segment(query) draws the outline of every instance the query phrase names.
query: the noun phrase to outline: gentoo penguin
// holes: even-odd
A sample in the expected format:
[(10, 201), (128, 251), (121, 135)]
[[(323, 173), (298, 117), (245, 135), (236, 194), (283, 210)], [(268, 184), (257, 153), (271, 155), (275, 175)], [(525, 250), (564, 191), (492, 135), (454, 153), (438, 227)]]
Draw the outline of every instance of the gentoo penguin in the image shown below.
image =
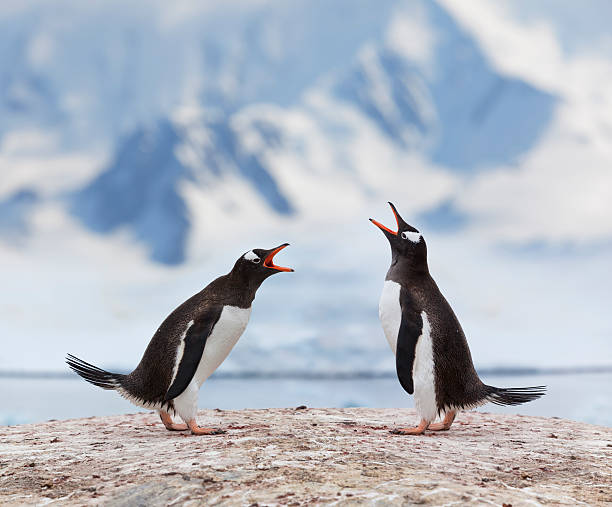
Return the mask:
[[(230, 272), (218, 278), (179, 306), (164, 320), (152, 338), (137, 368), (127, 375), (107, 372), (69, 354), (66, 359), (69, 367), (87, 381), (104, 389), (114, 390), (137, 406), (157, 410), (163, 423), (168, 430), (189, 430), (196, 435), (220, 433), (224, 431), (200, 427), (196, 423), (198, 392), (203, 383), (225, 359), (245, 329), (251, 313), (251, 305), (257, 290), (265, 279), (278, 272), (293, 272), (293, 269), (274, 265), (274, 256), (289, 244), (284, 244), (271, 250), (257, 249), (250, 250), (239, 258)], [(178, 414), (185, 424), (173, 423), (170, 413)]]
[[(473, 408), (488, 402), (500, 405), (518, 405), (538, 398), (544, 394), (545, 387), (511, 388), (499, 388), (486, 385), (479, 378), (474, 368), (466, 338), (457, 317), (429, 273), (425, 240), (418, 230), (405, 222), (398, 213), (394, 205), (389, 202), (396, 219), (398, 231), (393, 231), (375, 220), (370, 219), (385, 235), (391, 246), (392, 258), (391, 265), (387, 273), (379, 305), (379, 315), (386, 338), (396, 357), (396, 370), (400, 384), (410, 394), (414, 394), (416, 409), (421, 421), (417, 427), (394, 430), (395, 434), (421, 434), (426, 430), (449, 430), (458, 410)], [(442, 413), (445, 417), (441, 423), (431, 424)]]

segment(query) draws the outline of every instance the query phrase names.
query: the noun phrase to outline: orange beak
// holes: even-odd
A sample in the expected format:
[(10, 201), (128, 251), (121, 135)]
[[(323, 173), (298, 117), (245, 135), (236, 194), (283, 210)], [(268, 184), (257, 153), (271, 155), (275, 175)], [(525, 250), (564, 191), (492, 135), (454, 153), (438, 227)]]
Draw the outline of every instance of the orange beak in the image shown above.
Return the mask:
[(394, 206), (390, 203), (389, 203), (393, 212), (395, 217), (398, 230), (398, 231), (394, 231), (385, 226), (379, 222), (371, 218), (369, 219), (371, 222), (382, 230), (387, 232), (395, 236), (397, 236), (399, 230), (399, 218)]
[(291, 268), (285, 267), (275, 265), (273, 261), (275, 255), (280, 251), (290, 245), (286, 243), (272, 250), (267, 256), (264, 261), (263, 265), (268, 268), (278, 270), (276, 271), (291, 272), (295, 271)]

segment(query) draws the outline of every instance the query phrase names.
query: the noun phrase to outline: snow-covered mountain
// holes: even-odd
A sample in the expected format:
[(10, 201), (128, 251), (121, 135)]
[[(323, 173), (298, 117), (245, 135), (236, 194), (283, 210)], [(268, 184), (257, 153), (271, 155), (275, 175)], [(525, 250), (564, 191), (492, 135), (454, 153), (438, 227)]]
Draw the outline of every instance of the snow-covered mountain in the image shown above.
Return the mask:
[[(258, 369), (268, 357), (268, 367), (387, 368), (390, 363), (376, 323), (376, 293), (386, 267), (386, 246), (364, 220), (374, 213), (383, 214), (385, 201), (394, 199), (407, 219), (427, 231), (434, 244), (431, 256), (472, 323), (478, 344), (526, 309), (517, 295), (481, 303), (461, 286), (477, 287), (483, 277), (512, 282), (492, 268), (498, 264), (555, 277), (559, 247), (578, 257), (609, 241), (611, 139), (605, 112), (612, 110), (612, 95), (592, 84), (612, 76), (612, 67), (602, 53), (563, 55), (563, 40), (551, 39), (561, 48), (548, 75), (537, 64), (530, 70), (512, 63), (551, 46), (522, 44), (531, 37), (541, 42), (541, 32), (522, 31), (519, 15), (483, 4), (478, 12), (453, 1), (381, 1), (349, 0), (284, 2), (280, 0), (189, 2), (107, 2), (94, 4), (61, 0), (52, 5), (33, 0), (0, 5), (0, 255), (12, 288), (0, 302), (1, 333), (37, 336), (39, 322), (22, 323), (28, 305), (57, 325), (53, 334), (65, 347), (80, 343), (81, 329), (68, 321), (97, 322), (93, 336), (129, 347), (129, 359), (116, 360), (120, 367), (130, 365), (165, 313), (212, 277), (227, 269), (242, 250), (288, 241), (296, 244), (294, 260), (307, 274), (273, 284), (260, 296), (271, 308), (283, 301), (286, 313), (267, 312), (249, 328), (258, 339), (240, 346), (228, 367)], [(591, 264), (587, 282), (574, 273), (564, 283), (589, 289), (596, 306), (603, 280), (595, 269), (610, 256), (604, 249)], [(495, 346), (481, 355), (483, 364), (533, 364), (543, 359), (503, 355)], [(549, 364), (597, 362), (599, 355), (586, 349), (583, 358), (545, 358)], [(62, 356), (41, 344), (37, 368), (53, 355), (55, 369)], [(579, 330), (578, 320), (560, 327), (569, 352), (573, 330)], [(25, 356), (0, 360), (0, 368), (29, 366)], [(540, 319), (555, 315), (555, 304), (574, 304), (558, 293)], [(527, 344), (547, 327), (541, 319), (521, 339)], [(30, 278), (45, 289), (32, 296), (22, 281)], [(593, 323), (596, 340), (609, 335), (609, 325)], [(536, 245), (543, 255), (526, 263), (522, 256)], [(545, 284), (525, 290), (546, 299)], [(465, 262), (460, 271), (473, 278), (457, 278), (457, 258)], [(47, 308), (52, 300), (73, 311)], [(517, 44), (499, 46), (502, 35)], [(508, 337), (520, 330), (505, 326)]]
[[(514, 161), (535, 143), (552, 118), (555, 97), (527, 83), (494, 71), (477, 44), (439, 5), (428, 2), (382, 2), (373, 15), (369, 2), (335, 2), (331, 10), (324, 4), (268, 2), (202, 9), (187, 19), (168, 21), (171, 12), (161, 5), (140, 20), (144, 5), (131, 7), (118, 21), (108, 6), (91, 8), (68, 2), (63, 12), (43, 11), (37, 24), (29, 19), (5, 35), (10, 61), (21, 62), (5, 79), (0, 130), (9, 137), (16, 123), (21, 129), (47, 128), (56, 133), (57, 149), (87, 149), (108, 145), (111, 158), (95, 178), (79, 188), (70, 189), (69, 210), (94, 232), (108, 232), (123, 226), (148, 246), (152, 260), (170, 264), (183, 262), (191, 224), (188, 205), (179, 190), (182, 181), (192, 181), (201, 188), (223, 184), (228, 173), (243, 179), (276, 214), (309, 213), (295, 204), (290, 188), (282, 188), (273, 174), (280, 170), (270, 159), (281, 150), (301, 164), (307, 133), (298, 133), (290, 143), (284, 118), (297, 109), (309, 118), (337, 160), (335, 171), (354, 171), (359, 162), (350, 152), (336, 153), (354, 142), (355, 118), (337, 118), (333, 126), (323, 124), (319, 113), (308, 108), (308, 96), (325, 96), (327, 112), (346, 108), (382, 137), (393, 151), (422, 153), (427, 160), (457, 170), (471, 171)], [(181, 125), (173, 118), (185, 105), (201, 110), (199, 121)], [(239, 118), (256, 103), (261, 113), (250, 113), (247, 126)], [(276, 106), (278, 118), (271, 121), (264, 106)], [(78, 21), (67, 26), (66, 13)], [(291, 20), (300, 20), (297, 34)], [(109, 31), (93, 28), (100, 22)], [(29, 16), (26, 8), (15, 16)]]

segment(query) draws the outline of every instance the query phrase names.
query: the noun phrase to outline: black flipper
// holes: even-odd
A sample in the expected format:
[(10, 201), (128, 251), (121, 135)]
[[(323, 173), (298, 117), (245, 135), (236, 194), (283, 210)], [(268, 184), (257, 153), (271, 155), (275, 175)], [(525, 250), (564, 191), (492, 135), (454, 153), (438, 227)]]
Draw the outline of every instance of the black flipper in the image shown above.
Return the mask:
[(396, 369), (399, 381), (403, 388), (410, 394), (414, 394), (414, 384), (412, 375), (417, 342), (422, 333), (423, 322), (420, 313), (409, 294), (402, 288), (400, 291), (400, 304), (402, 315), (400, 327), (397, 338), (396, 355)]
[(168, 389), (164, 398), (164, 402), (171, 400), (183, 393), (193, 378), (195, 374), (204, 350), (206, 342), (221, 314), (223, 306), (215, 306), (206, 309), (194, 322), (188, 330), (184, 339), (184, 349), (175, 379)]

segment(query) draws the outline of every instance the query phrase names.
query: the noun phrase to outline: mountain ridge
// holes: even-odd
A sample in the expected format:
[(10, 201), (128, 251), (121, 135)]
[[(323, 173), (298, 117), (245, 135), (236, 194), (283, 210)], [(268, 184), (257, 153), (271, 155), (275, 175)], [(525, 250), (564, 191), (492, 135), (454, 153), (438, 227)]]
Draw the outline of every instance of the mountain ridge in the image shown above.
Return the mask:
[[(111, 138), (111, 160), (99, 170), (92, 180), (78, 188), (67, 188), (69, 211), (90, 231), (103, 234), (126, 229), (137, 242), (144, 245), (153, 261), (173, 266), (185, 262), (191, 229), (200, 227), (181, 190), (184, 182), (196, 185), (206, 196), (207, 189), (222, 186), (229, 175), (242, 179), (272, 213), (289, 216), (309, 213), (296, 199), (296, 189), (284, 187), (275, 175), (289, 171), (273, 160), (281, 153), (304, 178), (314, 178), (309, 160), (317, 160), (316, 152), (304, 153), (308, 132), (299, 133), (288, 143), (285, 117), (290, 118), (295, 110), (308, 117), (320, 143), (307, 149), (327, 151), (340, 171), (370, 171), (353, 151), (355, 121), (366, 124), (362, 128), (377, 129), (387, 150), (394, 153), (399, 165), (385, 170), (407, 172), (400, 161), (418, 152), (426, 162), (459, 176), (509, 163), (533, 147), (550, 121), (557, 99), (519, 79), (507, 77), (494, 70), (476, 43), (439, 4), (419, 1), (400, 7), (397, 2), (386, 2), (367, 24), (368, 3), (350, 4), (355, 19), (345, 26), (345, 37), (326, 53), (322, 45), (332, 38), (343, 8), (340, 4), (330, 10), (304, 3), (291, 10), (273, 1), (265, 12), (253, 5), (231, 21), (221, 10), (210, 15), (209, 25), (216, 17), (239, 28), (242, 66), (230, 71), (225, 67), (236, 58), (235, 51), (215, 44), (211, 34), (204, 37), (200, 65), (179, 69), (177, 82), (200, 83), (172, 106), (161, 101), (154, 111), (143, 116), (131, 109), (165, 94), (166, 79), (121, 94), (120, 73), (111, 72), (110, 89), (92, 98), (114, 97), (108, 120), (99, 121), (101, 139), (116, 107), (124, 108), (122, 135)], [(131, 39), (119, 39), (126, 49), (118, 64), (125, 67), (125, 79), (140, 71), (124, 60), (135, 51), (142, 51), (142, 41), (152, 39), (160, 28), (154, 23), (147, 29), (140, 27)], [(314, 93), (326, 97), (326, 114), (337, 113), (335, 131), (326, 127), (319, 112), (311, 110), (306, 97)], [(291, 38), (282, 22), (298, 12), (310, 13), (301, 32)], [(184, 124), (176, 118), (186, 100), (199, 117)], [(224, 96), (229, 89), (228, 71), (238, 89), (251, 87), (251, 92), (238, 92), (239, 101)], [(357, 199), (362, 199), (376, 190), (347, 181)], [(96, 39), (79, 50), (79, 54), (95, 53), (100, 42)], [(283, 88), (283, 82), (294, 91), (271, 98), (269, 90)], [(277, 108), (275, 118), (257, 113), (273, 105)], [(178, 43), (189, 53), (190, 30)], [(134, 14), (128, 13), (123, 23), (114, 28), (121, 34)], [(342, 119), (341, 107), (358, 113), (350, 119)], [(73, 120), (67, 121), (68, 129), (60, 138), (70, 137)], [(430, 224), (436, 227), (438, 215), (429, 213)], [(238, 129), (235, 121), (251, 111)], [(73, 34), (57, 38), (64, 42), (72, 40)], [(303, 71), (293, 57), (298, 55), (303, 62)], [(251, 138), (258, 137), (258, 146), (249, 146)], [(442, 202), (420, 212), (435, 211)], [(135, 104), (121, 105), (132, 96)], [(326, 22), (316, 23), (314, 12)], [(207, 78), (206, 69), (215, 70)], [(267, 68), (268, 78), (261, 78)]]

